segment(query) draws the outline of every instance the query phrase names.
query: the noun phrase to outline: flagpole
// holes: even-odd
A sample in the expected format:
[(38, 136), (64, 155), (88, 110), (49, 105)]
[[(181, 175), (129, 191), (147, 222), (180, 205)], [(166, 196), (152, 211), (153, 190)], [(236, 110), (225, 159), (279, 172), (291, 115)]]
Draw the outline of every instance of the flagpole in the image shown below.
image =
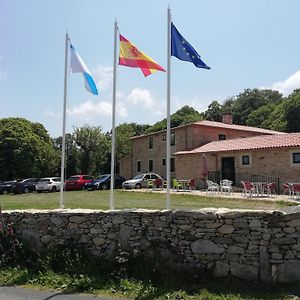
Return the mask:
[(114, 210), (114, 182), (115, 154), (115, 120), (116, 100), (116, 80), (117, 60), (117, 30), (118, 32), (117, 20), (115, 20), (114, 27), (114, 52), (113, 73), (113, 91), (112, 112), (112, 134), (111, 155), (111, 173), (110, 194), (110, 210)]
[(167, 183), (166, 202), (166, 209), (170, 209), (170, 194), (171, 176), (170, 172), (171, 154), (170, 138), (171, 134), (170, 123), (170, 85), (171, 77), (170, 79), (171, 73), (170, 75), (171, 69), (171, 14), (169, 6), (168, 8), (168, 16), (167, 20), (168, 24), (167, 26), (168, 30), (167, 37), (168, 41), (167, 42), (167, 132), (166, 141), (167, 145), (166, 150), (167, 154), (166, 163)]
[(63, 192), (64, 188), (64, 177), (65, 171), (64, 173), (65, 167), (65, 141), (66, 121), (66, 108), (67, 98), (68, 70), (68, 49), (69, 37), (67, 32), (66, 31), (65, 44), (65, 55), (64, 86), (64, 93), (63, 114), (62, 135), (62, 140), (61, 161), (61, 176), (60, 197), (60, 208), (63, 209), (64, 207), (64, 196)]

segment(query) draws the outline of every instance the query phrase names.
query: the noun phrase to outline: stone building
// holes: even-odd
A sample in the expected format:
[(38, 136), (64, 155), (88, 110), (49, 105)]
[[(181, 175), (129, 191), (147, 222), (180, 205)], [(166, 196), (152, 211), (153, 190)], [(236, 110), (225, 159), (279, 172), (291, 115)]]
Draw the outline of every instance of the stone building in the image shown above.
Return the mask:
[[(199, 163), (196, 158), (195, 164), (190, 164), (188, 168), (183, 173), (184, 164), (179, 161), (193, 156), (188, 155), (174, 155), (178, 152), (194, 150), (213, 141), (220, 141), (266, 135), (282, 134), (281, 132), (263, 129), (254, 127), (237, 125), (232, 124), (232, 115), (225, 115), (222, 122), (215, 122), (205, 120), (174, 128), (171, 129), (171, 178), (186, 178), (199, 177), (198, 172)], [(131, 178), (139, 173), (148, 172), (154, 172), (166, 178), (166, 130), (156, 132), (131, 138), (132, 144), (132, 150), (130, 154), (119, 161), (119, 173), (127, 179)]]
[(219, 177), (230, 179), (238, 186), (242, 175), (247, 174), (277, 178), (276, 182), (280, 188), (284, 182), (300, 182), (300, 133), (281, 134), (268, 135), (222, 141), (214, 141), (189, 151), (180, 151), (175, 153), (177, 173), (184, 178), (199, 178), (201, 173), (201, 163), (203, 154), (206, 157), (209, 171), (219, 173)]

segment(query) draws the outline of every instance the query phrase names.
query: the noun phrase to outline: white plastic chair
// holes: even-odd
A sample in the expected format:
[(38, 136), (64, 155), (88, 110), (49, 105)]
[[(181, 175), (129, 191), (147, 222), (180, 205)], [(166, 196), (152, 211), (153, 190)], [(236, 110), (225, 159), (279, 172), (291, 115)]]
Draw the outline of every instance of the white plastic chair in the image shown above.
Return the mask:
[(227, 194), (233, 193), (232, 192), (232, 186), (233, 182), (229, 180), (225, 179), (224, 179), (220, 181), (220, 192), (223, 193), (223, 192)]
[(207, 187), (207, 191), (205, 192), (210, 193), (218, 192), (219, 190), (219, 185), (216, 183), (210, 180), (208, 180), (206, 181)]

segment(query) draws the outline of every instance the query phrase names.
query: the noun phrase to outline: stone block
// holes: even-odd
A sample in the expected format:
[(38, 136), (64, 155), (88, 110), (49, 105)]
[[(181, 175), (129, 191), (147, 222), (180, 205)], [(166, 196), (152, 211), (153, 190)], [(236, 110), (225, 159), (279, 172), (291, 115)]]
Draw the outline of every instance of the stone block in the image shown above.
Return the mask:
[(213, 275), (216, 277), (227, 277), (229, 273), (230, 269), (230, 265), (226, 262), (221, 261), (217, 261), (215, 264), (215, 267), (213, 269)]
[(191, 249), (194, 254), (206, 254), (204, 253), (211, 254), (220, 254), (225, 252), (225, 250), (224, 248), (217, 245), (214, 242), (206, 240), (196, 240), (198, 241), (194, 241), (191, 245)]
[(231, 274), (236, 277), (244, 280), (253, 281), (258, 280), (259, 270), (258, 272), (258, 267), (246, 264), (231, 262), (230, 265), (231, 270)]
[(281, 265), (277, 265), (276, 272), (276, 277), (278, 282), (286, 283), (291, 282), (296, 282), (300, 281), (300, 261), (298, 260), (293, 260), (282, 263)]
[(217, 231), (222, 234), (230, 234), (236, 229), (231, 225), (224, 224), (225, 225), (221, 225), (223, 226), (219, 227)]

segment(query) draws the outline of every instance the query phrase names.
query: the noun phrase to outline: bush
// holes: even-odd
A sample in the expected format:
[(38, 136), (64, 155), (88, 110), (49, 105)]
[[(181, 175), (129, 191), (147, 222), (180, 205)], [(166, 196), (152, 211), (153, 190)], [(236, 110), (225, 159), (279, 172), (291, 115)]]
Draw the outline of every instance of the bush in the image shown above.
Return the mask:
[(13, 228), (13, 224), (9, 222), (6, 222), (3, 217), (1, 207), (0, 208), (0, 267), (4, 267), (8, 266), (17, 265), (20, 260), (22, 256), (22, 245), (17, 238), (14, 232)]

